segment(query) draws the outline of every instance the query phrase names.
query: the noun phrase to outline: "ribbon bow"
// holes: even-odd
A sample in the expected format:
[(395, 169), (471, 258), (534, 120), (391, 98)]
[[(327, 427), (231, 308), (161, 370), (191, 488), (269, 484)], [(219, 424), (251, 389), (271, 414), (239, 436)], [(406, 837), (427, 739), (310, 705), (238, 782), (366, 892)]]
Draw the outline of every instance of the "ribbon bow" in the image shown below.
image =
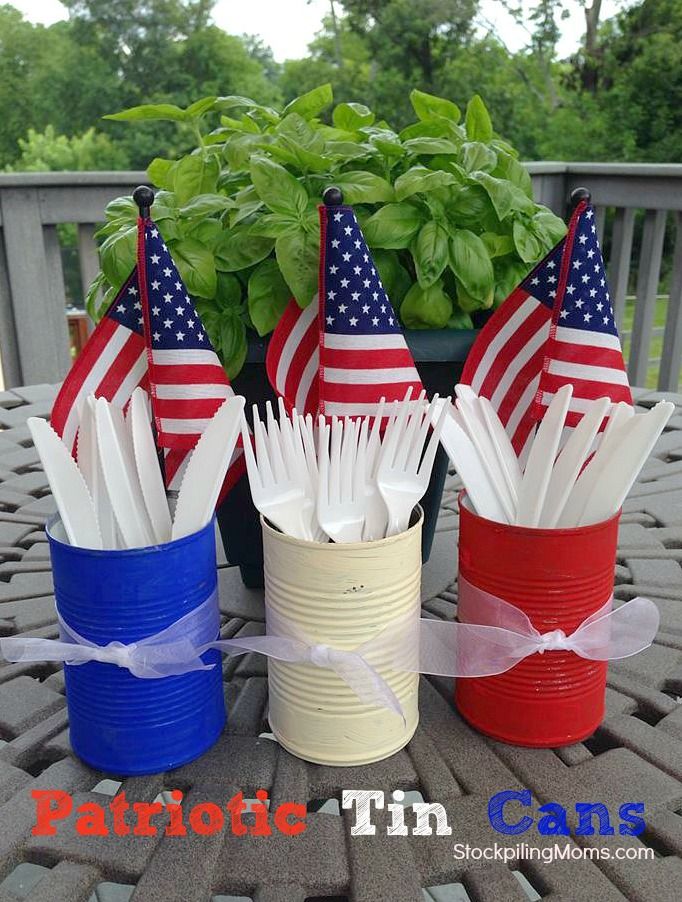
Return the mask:
[(295, 664), (309, 664), (331, 670), (365, 703), (386, 708), (405, 718), (403, 707), (395, 693), (378, 669), (377, 661), (395, 660), (395, 670), (419, 670), (418, 666), (408, 667), (410, 656), (416, 666), (419, 621), (413, 613), (403, 616), (381, 630), (370, 640), (351, 650), (342, 649), (326, 644), (315, 643), (294, 623), (268, 607), (267, 614), (268, 634), (263, 636), (243, 637), (212, 643), (228, 654), (261, 653), (275, 660)]
[(39, 661), (62, 661), (73, 666), (93, 661), (112, 664), (127, 669), (137, 678), (154, 679), (195, 671), (212, 669), (213, 664), (205, 665), (200, 656), (212, 646), (212, 642), (218, 633), (220, 624), (216, 590), (200, 605), (162, 631), (146, 638), (127, 644), (114, 640), (103, 647), (85, 638), (64, 621), (58, 612), (61, 640), (18, 636), (0, 639), (0, 651), (7, 660), (16, 662)]
[(460, 575), (459, 584), (458, 623), (422, 619), (420, 634), (420, 673), (459, 677), (484, 677), (506, 672), (529, 655), (554, 651), (571, 651), (583, 658), (603, 661), (621, 659), (638, 653), (651, 645), (658, 629), (660, 617), (656, 605), (649, 599), (638, 597), (612, 611), (613, 595), (593, 614), (587, 618), (569, 635), (559, 628), (540, 634), (523, 611), (500, 598), (475, 587)]

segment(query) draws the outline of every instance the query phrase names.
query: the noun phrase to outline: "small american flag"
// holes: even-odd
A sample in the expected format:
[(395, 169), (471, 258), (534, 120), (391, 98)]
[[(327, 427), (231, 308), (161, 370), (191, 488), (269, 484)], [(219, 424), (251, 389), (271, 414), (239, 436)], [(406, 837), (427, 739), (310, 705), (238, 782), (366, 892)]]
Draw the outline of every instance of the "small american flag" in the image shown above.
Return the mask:
[[(212, 417), (224, 401), (234, 393), (160, 233), (154, 221), (139, 219), (138, 224), (138, 245), (137, 264), (101, 320), (68, 374), (54, 404), (50, 422), (70, 449), (75, 447), (81, 406), (88, 394), (103, 397), (122, 408), (126, 406), (135, 387), (141, 385), (150, 393), (157, 434), (157, 444), (164, 449), (166, 486), (171, 489), (178, 488), (189, 455)], [(242, 452), (238, 449), (231, 463), (225, 486), (229, 487), (242, 474)]]
[(321, 246), (319, 293), (310, 305), (302, 311), (292, 299), (274, 333), (268, 349), (267, 368), (271, 384), (290, 406), (300, 411), (341, 416), (359, 416), (373, 413), (382, 396), (388, 401), (402, 400), (410, 386), (415, 396), (423, 388), (396, 316), (370, 254), (352, 208), (345, 206), (320, 206)]
[(574, 386), (567, 422), (570, 428), (578, 423), (591, 400), (609, 396), (613, 402), (625, 401), (631, 404), (632, 399), (608, 290), (603, 259), (600, 251), (593, 208), (582, 200), (571, 218), (566, 236), (512, 293), (485, 325), (470, 352), (463, 371), (462, 381), (490, 400), (502, 420), (516, 450), (521, 453), (556, 391), (568, 382)]

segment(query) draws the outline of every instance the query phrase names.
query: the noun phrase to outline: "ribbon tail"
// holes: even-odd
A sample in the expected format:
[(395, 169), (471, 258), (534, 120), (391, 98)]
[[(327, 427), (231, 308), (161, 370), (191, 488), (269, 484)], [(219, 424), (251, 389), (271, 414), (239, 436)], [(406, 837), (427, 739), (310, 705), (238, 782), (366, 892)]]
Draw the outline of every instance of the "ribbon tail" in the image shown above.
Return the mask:
[(637, 597), (617, 608), (609, 612), (597, 619), (578, 628), (569, 638), (570, 648), (581, 657), (593, 660), (618, 660), (635, 655), (649, 647), (653, 642), (659, 628), (660, 620), (660, 613), (654, 602), (644, 597)]
[(427, 674), (451, 677), (479, 677), (496, 675), (507, 671), (527, 656), (538, 650), (536, 637), (497, 627), (478, 624), (422, 619), (420, 623), (420, 651), (418, 665), (412, 669)]
[(401, 716), (406, 725), (406, 718), (404, 710), (397, 696), (381, 675), (360, 655), (354, 652), (330, 649), (329, 663), (331, 668), (339, 678), (343, 680), (362, 701), (368, 704), (386, 708)]
[(309, 655), (307, 647), (303, 642), (292, 638), (269, 635), (248, 636), (231, 639), (218, 640), (208, 644), (204, 648), (216, 648), (229, 656), (234, 656), (252, 652), (260, 653), (277, 660), (289, 663), (309, 663)]
[(16, 663), (51, 661), (60, 661), (75, 665), (85, 663), (91, 659), (91, 649), (71, 643), (35, 637), (5, 637), (0, 640), (0, 654), (8, 661)]

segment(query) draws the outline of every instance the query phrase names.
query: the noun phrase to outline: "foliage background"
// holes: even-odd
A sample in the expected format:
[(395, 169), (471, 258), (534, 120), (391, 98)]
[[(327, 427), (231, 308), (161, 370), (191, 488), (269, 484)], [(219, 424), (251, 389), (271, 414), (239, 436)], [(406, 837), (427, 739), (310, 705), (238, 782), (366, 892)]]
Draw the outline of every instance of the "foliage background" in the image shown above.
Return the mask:
[[(284, 104), (317, 85), (330, 81), (336, 102), (362, 100), (398, 130), (411, 121), (410, 90), (416, 88), (448, 98), (463, 107), (475, 92), (483, 97), (498, 131), (519, 149), (524, 159), (646, 161), (680, 161), (682, 150), (682, 0), (624, 0), (619, 15), (600, 22), (601, 0), (498, 0), (527, 31), (527, 46), (511, 53), (496, 22), (485, 20), (476, 0), (329, 0), (329, 13), (306, 58), (277, 64), (268, 48), (254, 37), (229, 35), (211, 23), (212, 0), (65, 0), (70, 19), (47, 27), (29, 24), (13, 6), (0, 6), (0, 169), (144, 168), (153, 156), (176, 156), (194, 145), (191, 129), (178, 130), (170, 123), (148, 123), (132, 129), (101, 120), (106, 113), (144, 103), (170, 101), (184, 108), (200, 96), (242, 94), (265, 104)], [(558, 59), (556, 49), (565, 16), (585, 18), (582, 48), (570, 59)]]

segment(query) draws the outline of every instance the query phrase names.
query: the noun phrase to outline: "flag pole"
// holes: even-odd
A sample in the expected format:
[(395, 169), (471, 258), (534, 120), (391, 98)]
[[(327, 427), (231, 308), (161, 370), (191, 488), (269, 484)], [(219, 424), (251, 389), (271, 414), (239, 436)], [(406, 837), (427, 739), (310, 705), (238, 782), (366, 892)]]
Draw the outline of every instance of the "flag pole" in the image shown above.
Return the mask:
[(570, 220), (578, 205), (583, 201), (587, 204), (591, 204), (591, 193), (587, 187), (576, 187), (571, 193), (569, 198), (567, 215), (567, 219)]
[(323, 193), (323, 201), (326, 206), (341, 206), (344, 202), (343, 194), (340, 188), (336, 186), (328, 186)]
[(154, 191), (147, 186), (141, 185), (134, 190), (132, 196), (134, 201), (138, 207), (139, 211), (139, 215), (142, 220), (146, 220), (150, 218), (150, 210), (155, 198)]

